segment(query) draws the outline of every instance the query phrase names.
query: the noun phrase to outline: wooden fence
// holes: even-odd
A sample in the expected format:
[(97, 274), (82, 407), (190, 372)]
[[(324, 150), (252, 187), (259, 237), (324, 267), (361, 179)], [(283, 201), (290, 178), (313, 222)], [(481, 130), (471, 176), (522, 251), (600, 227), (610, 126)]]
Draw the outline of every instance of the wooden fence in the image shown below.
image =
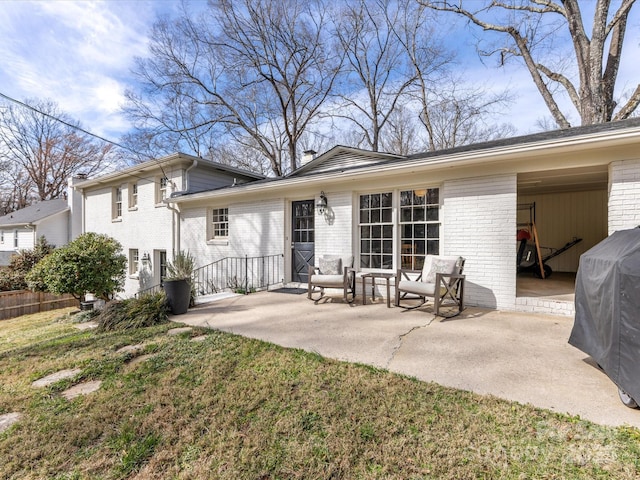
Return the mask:
[(56, 309), (74, 306), (78, 306), (78, 301), (70, 295), (59, 296), (44, 292), (34, 292), (26, 290), (15, 290), (17, 291), (0, 292), (0, 320), (18, 317), (22, 315), (41, 312)]

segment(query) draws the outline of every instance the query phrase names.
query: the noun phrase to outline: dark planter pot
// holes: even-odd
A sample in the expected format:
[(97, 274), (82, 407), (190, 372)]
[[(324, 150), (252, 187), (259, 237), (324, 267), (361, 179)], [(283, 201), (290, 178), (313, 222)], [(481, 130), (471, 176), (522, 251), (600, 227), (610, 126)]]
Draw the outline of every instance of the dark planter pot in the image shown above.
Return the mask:
[(187, 312), (190, 303), (191, 293), (191, 286), (189, 281), (185, 279), (186, 280), (164, 280), (164, 289), (172, 314), (177, 315), (183, 314)]

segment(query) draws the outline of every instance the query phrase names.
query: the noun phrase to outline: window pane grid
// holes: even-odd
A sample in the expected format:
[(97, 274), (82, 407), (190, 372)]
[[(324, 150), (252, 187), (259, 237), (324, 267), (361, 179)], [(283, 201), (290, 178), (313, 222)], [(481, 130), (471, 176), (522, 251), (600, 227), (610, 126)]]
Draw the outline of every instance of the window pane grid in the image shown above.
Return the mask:
[(402, 191), (400, 195), (400, 220), (401, 268), (420, 270), (423, 266), (425, 255), (439, 255), (440, 226), (439, 211), (439, 188)]
[(359, 206), (360, 232), (360, 268), (393, 269), (393, 196), (392, 192), (361, 195)]
[(221, 208), (219, 209), (212, 209), (211, 218), (212, 238), (228, 237), (229, 233), (228, 208)]

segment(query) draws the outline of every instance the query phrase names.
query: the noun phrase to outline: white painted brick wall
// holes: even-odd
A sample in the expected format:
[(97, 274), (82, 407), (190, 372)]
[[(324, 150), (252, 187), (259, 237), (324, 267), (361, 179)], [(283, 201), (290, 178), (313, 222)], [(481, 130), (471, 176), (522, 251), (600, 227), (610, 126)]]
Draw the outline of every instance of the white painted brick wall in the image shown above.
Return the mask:
[(459, 255), (467, 258), (464, 271), (466, 276), (465, 291), (465, 302), (470, 305), (509, 310), (514, 310), (516, 291), (516, 234), (517, 180), (515, 175), (473, 178), (445, 182), (443, 189), (443, 221), (444, 255)]
[[(327, 191), (326, 194), (328, 201), (328, 211), (323, 215), (319, 215), (316, 210), (315, 223), (315, 251), (316, 267), (318, 264), (318, 258), (323, 255), (336, 255), (344, 257), (353, 255), (354, 250), (353, 245), (354, 231), (357, 236), (357, 222), (353, 222), (353, 194), (351, 191), (339, 192), (333, 192)], [(317, 204), (319, 197), (313, 199)]]
[(215, 205), (215, 209), (227, 207), (229, 211), (229, 240), (219, 240), (207, 241), (207, 235), (208, 207), (202, 207), (186, 209), (181, 212), (181, 243), (182, 249), (188, 250), (196, 257), (198, 266), (206, 265), (225, 257), (248, 257), (282, 254), (284, 247), (284, 199), (272, 199), (260, 202), (249, 202), (226, 205)]
[(625, 229), (634, 228), (640, 225), (640, 159), (634, 160), (617, 161), (610, 164), (609, 171), (608, 233), (611, 234), (616, 231)]
[[(172, 257), (172, 250), (173, 246), (172, 231), (173, 213), (165, 206), (156, 206), (155, 199), (155, 184), (149, 180), (136, 179), (138, 183), (138, 204), (135, 210), (128, 210), (128, 185), (123, 182), (123, 201), (122, 216), (120, 221), (112, 221), (112, 187), (105, 187), (87, 192), (85, 198), (85, 231), (106, 234), (114, 238), (121, 243), (125, 255), (129, 258), (129, 249), (138, 249), (140, 260), (146, 252), (153, 258), (153, 250), (166, 250), (169, 261)], [(140, 280), (135, 276), (128, 275), (128, 268), (125, 284), (125, 291), (119, 295), (126, 298), (133, 295), (140, 289)], [(152, 268), (157, 267), (152, 262)]]

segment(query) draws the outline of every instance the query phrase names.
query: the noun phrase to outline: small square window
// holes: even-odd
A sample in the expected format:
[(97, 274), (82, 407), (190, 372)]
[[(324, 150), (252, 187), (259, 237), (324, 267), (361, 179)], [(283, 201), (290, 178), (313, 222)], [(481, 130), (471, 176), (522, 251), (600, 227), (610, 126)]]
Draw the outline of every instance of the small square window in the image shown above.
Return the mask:
[(214, 239), (227, 238), (229, 234), (228, 208), (218, 208), (210, 210), (209, 240)]

